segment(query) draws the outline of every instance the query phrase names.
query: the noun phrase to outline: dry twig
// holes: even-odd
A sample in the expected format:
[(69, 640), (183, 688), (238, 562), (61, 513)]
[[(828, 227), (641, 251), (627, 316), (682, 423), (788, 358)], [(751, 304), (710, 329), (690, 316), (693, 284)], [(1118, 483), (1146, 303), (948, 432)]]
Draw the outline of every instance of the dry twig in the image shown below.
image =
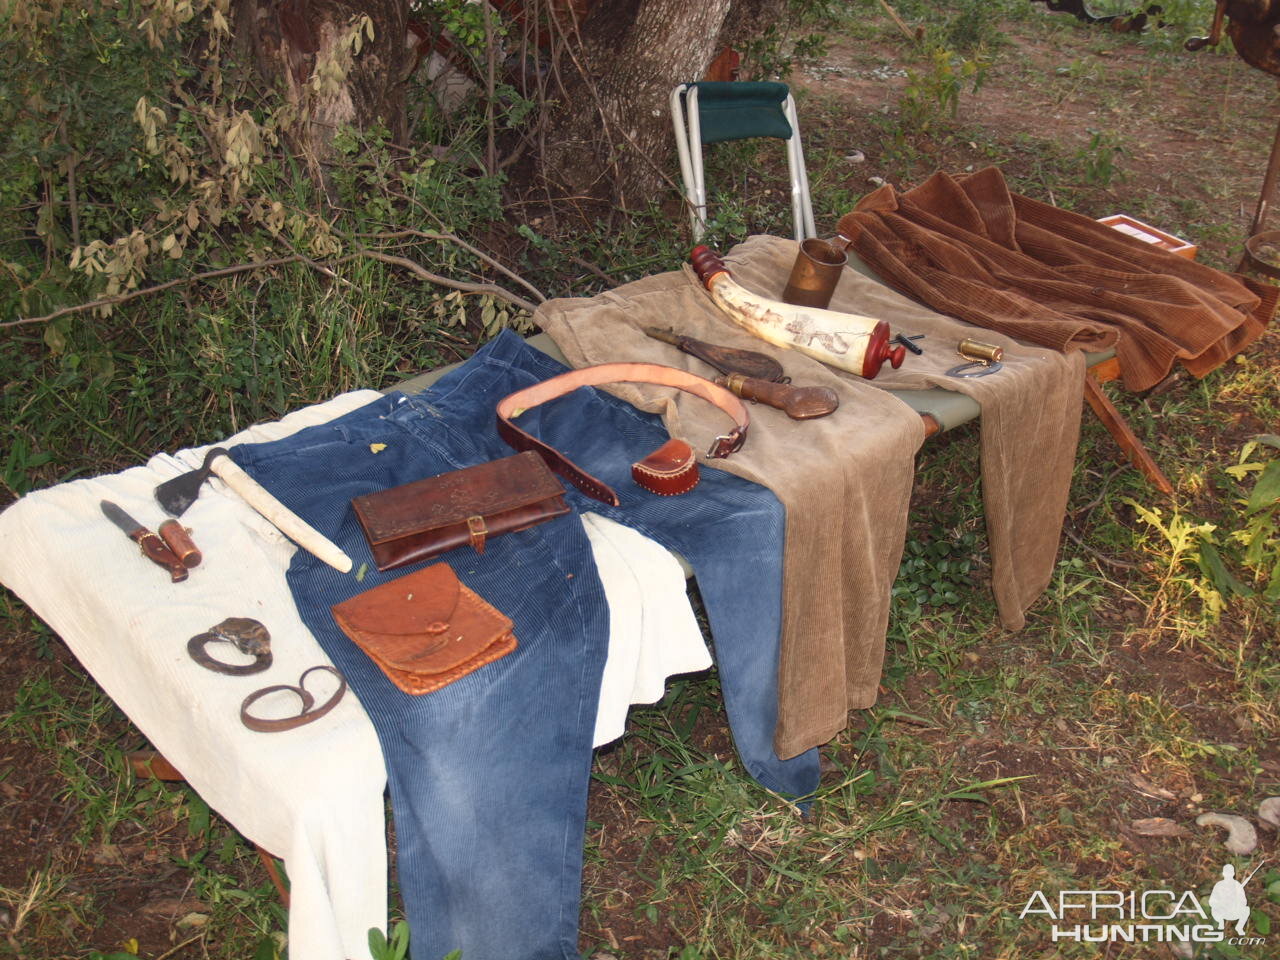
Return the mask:
[(290, 256), (254, 262), (208, 271), (169, 281), (149, 287), (62, 308), (43, 316), (20, 318), (0, 323), (1, 328), (48, 322), (63, 316), (87, 311), (100, 307), (114, 305), (190, 283), (294, 263), (301, 263), (328, 276), (337, 278), (331, 267), (360, 258), (369, 258), (404, 268), (419, 278), (438, 285), (468, 293), (491, 295), (531, 313), (536, 309), (536, 305), (496, 284), (474, 283), (456, 280), (429, 271), (408, 258), (388, 254), (369, 248), (362, 248), (325, 264), (297, 253)]
[[(424, 231), (405, 228), (400, 230), (377, 234), (367, 235), (369, 239), (391, 240), (409, 237), (449, 242), (456, 244), (500, 272), (532, 293), (540, 303), (548, 299), (539, 289), (489, 255), (453, 234), (448, 232)], [(420, 201), (393, 191), (394, 195), (420, 205)]]
[(913, 42), (918, 41), (923, 38), (923, 27), (919, 27), (913, 31), (901, 18), (891, 5), (885, 0), (880, 0), (880, 4), (893, 20), (900, 30)]
[(511, 303), (531, 313), (536, 309), (536, 305), (494, 284), (465, 282), (450, 279), (431, 272), (408, 258), (367, 249), (360, 250), (357, 255), (402, 267), (421, 279), (465, 292), (490, 295)]

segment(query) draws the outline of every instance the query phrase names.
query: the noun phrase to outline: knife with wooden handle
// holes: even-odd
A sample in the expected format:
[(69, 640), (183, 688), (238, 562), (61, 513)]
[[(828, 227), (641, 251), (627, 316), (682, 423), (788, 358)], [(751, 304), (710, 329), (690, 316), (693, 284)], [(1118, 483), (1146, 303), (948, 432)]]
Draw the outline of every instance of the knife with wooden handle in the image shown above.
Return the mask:
[(156, 564), (168, 570), (174, 583), (187, 579), (188, 573), (187, 568), (177, 554), (156, 534), (137, 521), (115, 503), (102, 499), (100, 506), (104, 515), (118, 527), (132, 540), (138, 544), (144, 556)]
[(818, 418), (831, 414), (839, 407), (839, 397), (834, 391), (826, 387), (808, 386), (798, 386), (773, 382), (733, 374), (714, 381), (744, 399), (765, 404), (781, 410), (794, 420), (801, 420)]
[(716, 345), (654, 327), (646, 327), (643, 332), (650, 337), (675, 346), (680, 350), (701, 360), (725, 375), (739, 374), (748, 377), (770, 381), (783, 381), (784, 373), (781, 364), (774, 358), (761, 352)]

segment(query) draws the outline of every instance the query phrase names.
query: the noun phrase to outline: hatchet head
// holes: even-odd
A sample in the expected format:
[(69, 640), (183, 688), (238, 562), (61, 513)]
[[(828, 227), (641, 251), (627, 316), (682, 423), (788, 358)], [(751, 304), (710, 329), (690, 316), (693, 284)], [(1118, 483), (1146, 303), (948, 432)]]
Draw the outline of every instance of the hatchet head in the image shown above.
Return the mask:
[(208, 451), (200, 468), (163, 482), (156, 487), (154, 493), (156, 499), (164, 510), (173, 516), (181, 516), (197, 499), (202, 485), (211, 473), (211, 463), (215, 457), (224, 455), (228, 452), (222, 447), (214, 447)]

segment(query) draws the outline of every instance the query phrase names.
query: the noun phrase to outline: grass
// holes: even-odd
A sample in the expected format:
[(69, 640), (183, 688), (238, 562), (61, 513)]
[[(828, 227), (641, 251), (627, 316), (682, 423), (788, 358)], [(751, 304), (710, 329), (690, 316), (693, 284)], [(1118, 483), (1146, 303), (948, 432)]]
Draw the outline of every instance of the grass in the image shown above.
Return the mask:
[[(1147, 398), (1107, 389), (1177, 487), (1168, 502), (1118, 459), (1111, 437), (1086, 415), (1060, 559), (1052, 583), (1019, 634), (1001, 630), (990, 595), (972, 429), (933, 440), (921, 457), (908, 554), (892, 619), (881, 700), (824, 749), (823, 784), (809, 816), (745, 779), (729, 741), (715, 674), (674, 681), (660, 706), (633, 711), (628, 738), (596, 758), (581, 925), (587, 953), (627, 960), (739, 958), (1022, 958), (1098, 956), (1094, 947), (1048, 942), (1045, 925), (1017, 915), (1034, 889), (1209, 889), (1227, 856), (1217, 835), (1193, 824), (1199, 811), (1251, 814), (1262, 797), (1280, 793), (1280, 616), (1262, 599), (1229, 595), (1215, 616), (1203, 591), (1214, 584), (1190, 557), (1204, 540), (1177, 545), (1141, 517), (1135, 505), (1196, 525), (1211, 524), (1237, 575), (1246, 575), (1224, 537), (1242, 525), (1245, 484), (1227, 474), (1248, 437), (1280, 424), (1280, 353), (1274, 333), (1205, 381), (1178, 380)], [(895, 8), (953, 44), (984, 41), (993, 61), (980, 92), (961, 87), (954, 119), (940, 102), (927, 132), (906, 125), (899, 103), (904, 70), (928, 70), (929, 59), (871, 4), (841, 23), (818, 81), (795, 78), (819, 224), (826, 229), (867, 190), (872, 176), (907, 185), (937, 169), (1002, 164), (1017, 190), (1096, 216), (1121, 210), (1199, 241), (1206, 263), (1234, 267), (1274, 123), (1275, 85), (1228, 54), (1185, 56), (1161, 35), (1143, 41), (1084, 28), (1031, 4), (1005, 2), (1002, 43), (959, 16), (975, 5), (901, 1)], [(410, 289), (378, 263), (347, 264), (336, 284), (303, 267), (284, 267), (268, 281), (240, 281), (179, 301), (143, 302), (106, 320), (8, 334), (0, 415), (8, 426), (0, 476), (8, 494), (141, 461), (151, 451), (198, 443), (352, 386), (382, 386), (418, 369), (459, 358), (481, 334), (480, 311), (430, 288)], [(31, 856), (6, 860), (0, 880), (0, 957), (85, 959), (106, 954), (268, 960), (279, 951), (285, 917), (252, 850), (189, 789), (135, 780), (122, 758), (146, 743), (23, 607), (5, 593), (0, 611), (5, 646), (31, 653), (6, 687), (0, 751), (34, 758), (44, 776), (0, 764), (0, 808), (20, 821)], [(660, 206), (571, 241), (539, 232), (514, 264), (550, 295), (586, 292), (674, 266), (684, 258), (683, 219)], [(708, 180), (733, 192), (717, 208), (710, 238), (725, 247), (749, 231), (790, 232), (780, 148), (732, 148), (709, 156)], [(1269, 864), (1251, 901), (1263, 919), (1280, 925), (1280, 875)], [(1177, 837), (1141, 837), (1133, 822), (1158, 816), (1184, 827)], [(1148, 957), (1151, 948), (1116, 946), (1108, 957)], [(138, 907), (158, 900), (180, 908), (158, 916)], [(1275, 834), (1262, 833), (1263, 856), (1276, 856)], [(1201, 957), (1257, 956), (1220, 947)], [(1233, 860), (1245, 873), (1259, 858)]]
[[(595, 935), (615, 950), (626, 939), (617, 917), (628, 912), (650, 929), (666, 926), (682, 946), (681, 957), (844, 956), (867, 907), (849, 896), (866, 879), (902, 878), (904, 872), (869, 855), (888, 839), (924, 835), (953, 850), (962, 842), (955, 827), (944, 819), (952, 805), (980, 806), (986, 794), (1010, 781), (980, 782), (951, 770), (922, 772), (903, 749), (885, 736), (887, 726), (915, 721), (890, 708), (873, 710), (848, 759), (835, 759), (809, 818), (744, 782), (720, 756), (689, 746), (693, 728), (674, 729), (670, 715), (687, 716), (692, 695), (678, 685), (658, 711), (639, 712), (633, 719), (635, 731), (600, 766), (597, 802), (623, 807), (647, 828), (617, 831), (617, 824), (597, 826), (588, 871), (593, 901), (608, 909), (592, 917), (599, 925)], [(593, 875), (615, 864), (622, 847), (626, 850), (628, 886), (641, 879), (644, 893), (605, 885)], [(877, 770), (859, 768), (861, 758), (878, 756)]]

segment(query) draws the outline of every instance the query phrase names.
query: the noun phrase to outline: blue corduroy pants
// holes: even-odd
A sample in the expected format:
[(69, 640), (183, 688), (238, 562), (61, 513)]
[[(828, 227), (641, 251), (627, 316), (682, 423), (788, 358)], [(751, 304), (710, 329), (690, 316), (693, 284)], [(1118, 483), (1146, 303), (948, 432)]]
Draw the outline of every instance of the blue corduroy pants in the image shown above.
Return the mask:
[(348, 552), (367, 575), (341, 574), (300, 550), (287, 574), (301, 617), (349, 682), (375, 726), (386, 759), (396, 833), (399, 886), (412, 932), (413, 960), (435, 960), (458, 948), (466, 960), (576, 960), (584, 827), (594, 722), (608, 635), (608, 609), (577, 511), (589, 509), (627, 524), (685, 556), (693, 567), (708, 615), (731, 730), (745, 769), (768, 789), (795, 796), (811, 793), (819, 779), (816, 750), (782, 762), (773, 752), (781, 612), (783, 509), (769, 490), (719, 470), (703, 469), (699, 487), (682, 497), (656, 497), (632, 483), (629, 466), (667, 439), (661, 420), (589, 387), (525, 413), (519, 424), (613, 487), (623, 502), (613, 509), (568, 488), (572, 514), (489, 541), (482, 556), (465, 547), (441, 556), (467, 585), (512, 619), (519, 646), (513, 653), (429, 695), (401, 693), (335, 626), (329, 607), (417, 567), (377, 573), (349, 504), (352, 497), (512, 454), (494, 431), (494, 407), (509, 393), (567, 369), (511, 333), (503, 333), (421, 395), (389, 395), (342, 417), (279, 441), (232, 447), (233, 458), (289, 507)]

